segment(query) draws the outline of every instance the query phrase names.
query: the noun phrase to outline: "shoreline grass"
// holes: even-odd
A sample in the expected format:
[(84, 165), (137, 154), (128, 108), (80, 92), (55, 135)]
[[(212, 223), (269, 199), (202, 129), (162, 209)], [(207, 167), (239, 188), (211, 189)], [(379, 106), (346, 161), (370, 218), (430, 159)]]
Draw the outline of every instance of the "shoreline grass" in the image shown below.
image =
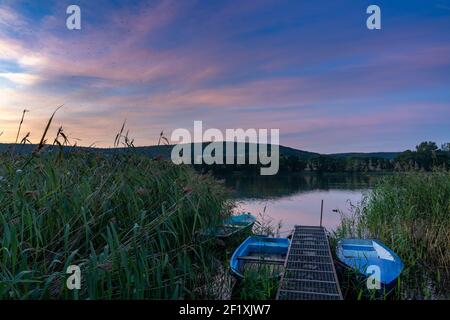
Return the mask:
[(448, 298), (450, 289), (450, 176), (450, 172), (444, 171), (436, 171), (429, 173), (420, 172), (400, 173), (385, 177), (378, 182), (372, 191), (365, 196), (360, 204), (352, 207), (351, 215), (343, 215), (341, 224), (335, 233), (335, 237), (369, 237), (378, 238), (399, 255), (405, 264), (405, 269), (401, 277), (402, 293), (402, 298), (417, 298), (421, 299), (436, 298)]
[[(164, 299), (203, 298), (214, 294), (203, 288), (214, 276), (214, 255), (210, 241), (195, 236), (199, 231), (217, 223), (221, 216), (229, 214), (230, 208), (226, 189), (209, 176), (199, 175), (192, 169), (185, 166), (176, 166), (167, 161), (158, 161), (131, 153), (103, 156), (88, 153), (52, 154), (40, 154), (30, 158), (0, 153), (0, 299), (142, 299), (151, 298)], [(65, 284), (67, 277), (66, 268), (74, 264), (80, 266), (82, 273), (82, 290), (69, 291)]]

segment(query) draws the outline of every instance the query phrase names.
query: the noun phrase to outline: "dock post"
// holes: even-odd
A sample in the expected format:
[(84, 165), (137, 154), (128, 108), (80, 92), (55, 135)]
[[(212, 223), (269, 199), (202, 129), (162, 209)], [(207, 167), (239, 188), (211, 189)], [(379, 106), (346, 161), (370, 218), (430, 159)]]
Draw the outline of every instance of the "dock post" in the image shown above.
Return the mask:
[(320, 222), (320, 227), (322, 227), (322, 223), (323, 211), (323, 207), (324, 201), (322, 198), (321, 203), (321, 207)]

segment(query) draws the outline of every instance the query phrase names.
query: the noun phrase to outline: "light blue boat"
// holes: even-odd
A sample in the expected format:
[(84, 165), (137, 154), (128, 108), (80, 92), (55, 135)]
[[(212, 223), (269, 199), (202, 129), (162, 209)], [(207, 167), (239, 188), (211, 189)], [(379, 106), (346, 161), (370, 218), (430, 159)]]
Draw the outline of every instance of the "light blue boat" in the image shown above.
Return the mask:
[(211, 236), (216, 237), (220, 239), (225, 239), (234, 236), (234, 235), (243, 233), (247, 231), (250, 231), (257, 220), (255, 216), (247, 212), (245, 213), (231, 216), (223, 220), (220, 225), (208, 229), (201, 233), (205, 236)]
[(238, 247), (233, 254), (230, 261), (230, 265), (232, 273), (239, 278), (244, 278), (244, 274), (247, 269), (258, 267), (262, 265), (272, 265), (275, 273), (282, 271), (288, 251), (290, 243), (290, 240), (286, 238), (275, 238), (259, 236), (250, 236), (243, 242)]
[(252, 225), (257, 221), (256, 217), (248, 212), (238, 215), (234, 215), (224, 220), (223, 224), (225, 225), (223, 226), (248, 226)]
[(338, 260), (346, 266), (346, 267), (356, 271), (361, 275), (365, 277), (373, 274), (375, 277), (377, 272), (379, 272), (379, 281), (382, 286), (387, 287), (393, 286), (400, 275), (404, 267), (403, 263), (399, 257), (390, 249), (378, 240), (370, 239), (343, 239), (338, 242), (336, 249), (336, 253)]

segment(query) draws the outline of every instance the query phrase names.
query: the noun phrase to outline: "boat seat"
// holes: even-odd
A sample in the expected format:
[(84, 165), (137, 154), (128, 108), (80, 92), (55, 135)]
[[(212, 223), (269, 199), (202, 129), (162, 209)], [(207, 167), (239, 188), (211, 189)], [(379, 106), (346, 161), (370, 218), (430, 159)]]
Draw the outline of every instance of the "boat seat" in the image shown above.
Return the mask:
[(246, 262), (255, 262), (273, 264), (283, 264), (285, 263), (285, 259), (270, 258), (266, 258), (254, 256), (241, 256), (237, 257), (238, 260)]

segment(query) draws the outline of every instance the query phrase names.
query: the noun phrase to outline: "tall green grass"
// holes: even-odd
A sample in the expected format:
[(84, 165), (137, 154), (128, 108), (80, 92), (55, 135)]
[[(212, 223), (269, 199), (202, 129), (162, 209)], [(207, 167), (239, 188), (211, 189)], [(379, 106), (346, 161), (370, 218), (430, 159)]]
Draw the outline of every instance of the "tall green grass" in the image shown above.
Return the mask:
[(450, 260), (450, 172), (435, 171), (431, 173), (403, 173), (385, 177), (379, 181), (372, 191), (367, 194), (359, 205), (353, 207), (352, 213), (343, 217), (342, 222), (336, 233), (338, 237), (348, 236), (359, 237), (373, 237), (381, 240), (398, 254), (404, 262), (406, 267), (402, 279), (404, 283), (404, 296), (411, 297), (430, 298), (434, 296), (449, 296)]
[[(103, 156), (87, 153), (61, 153), (55, 154), (49, 153), (35, 154), (31, 158), (6, 154), (0, 155), (0, 299), (141, 299), (152, 298), (171, 299), (212, 297), (215, 293), (210, 291), (208, 285), (215, 276), (214, 253), (208, 240), (197, 236), (200, 231), (216, 223), (230, 211), (225, 188), (210, 177), (197, 174), (190, 168), (135, 155), (131, 152), (109, 156)], [(66, 286), (66, 267), (74, 264), (81, 267), (82, 289), (69, 291)]]
[(241, 281), (238, 292), (239, 294), (238, 298), (244, 300), (275, 300), (279, 284), (279, 274), (277, 274), (270, 265), (266, 265), (262, 264), (257, 268), (253, 270), (246, 270), (244, 273), (244, 277)]

